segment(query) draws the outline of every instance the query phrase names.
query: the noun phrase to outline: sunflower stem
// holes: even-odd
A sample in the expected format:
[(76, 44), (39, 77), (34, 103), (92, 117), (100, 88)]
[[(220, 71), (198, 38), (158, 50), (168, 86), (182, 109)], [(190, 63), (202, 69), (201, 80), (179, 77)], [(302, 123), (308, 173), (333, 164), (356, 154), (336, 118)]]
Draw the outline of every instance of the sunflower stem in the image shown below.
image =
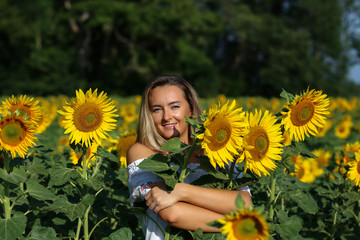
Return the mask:
[(75, 240), (78, 240), (80, 235), (81, 225), (82, 227), (82, 222), (81, 218), (78, 218), (78, 223), (76, 235)]
[(98, 156), (96, 160), (96, 164), (94, 170), (92, 174), (92, 177), (96, 175), (99, 170), (102, 163), (103, 158), (100, 156)]
[(234, 159), (233, 161), (230, 168), (229, 173), (229, 180), (228, 189), (232, 189), (233, 183), (233, 175), (236, 163), (236, 162)]
[(87, 158), (86, 154), (87, 150), (85, 147), (83, 150), (82, 161), (83, 169), (82, 174), (84, 179), (85, 178), (87, 181), (87, 167), (88, 163), (87, 162)]
[(85, 213), (84, 218), (84, 226), (83, 224), (84, 232), (84, 238), (85, 240), (89, 240), (89, 236), (88, 221), (88, 217), (91, 206), (92, 205), (89, 205)]
[(192, 145), (190, 149), (187, 153), (184, 158), (184, 164), (183, 164), (179, 179), (179, 180), (182, 184), (187, 175), (186, 174), (187, 168), (188, 162), (189, 164), (190, 159), (194, 152), (196, 148), (196, 146), (199, 140), (198, 138), (195, 138)]
[(170, 234), (171, 226), (172, 225), (168, 224), (165, 229), (165, 236), (164, 240), (169, 240), (170, 238)]
[(269, 201), (270, 205), (269, 212), (269, 219), (272, 220), (274, 215), (275, 198), (275, 191), (276, 181), (276, 177), (272, 177), (270, 192), (270, 197)]
[[(3, 205), (4, 207), (5, 219), (10, 219), (11, 217), (10, 191), (9, 188), (10, 188), (10, 184), (8, 181), (4, 180), (4, 194)], [(10, 174), (10, 158), (8, 154), (6, 153), (5, 152), (4, 165), (4, 169), (8, 175), (9, 172)]]
[(107, 217), (105, 217), (98, 222), (96, 224), (92, 229), (90, 232), (89, 237), (90, 239), (93, 232), (101, 223), (107, 219), (109, 218)]

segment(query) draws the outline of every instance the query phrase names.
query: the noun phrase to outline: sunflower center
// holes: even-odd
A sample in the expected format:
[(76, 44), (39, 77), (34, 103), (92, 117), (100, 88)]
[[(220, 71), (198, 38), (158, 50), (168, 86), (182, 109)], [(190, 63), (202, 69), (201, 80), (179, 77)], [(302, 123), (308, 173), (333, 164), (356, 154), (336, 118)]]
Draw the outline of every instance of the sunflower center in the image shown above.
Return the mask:
[(357, 166), (357, 171), (359, 175), (360, 173), (360, 161), (358, 161)]
[(259, 161), (263, 159), (267, 152), (269, 148), (269, 139), (267, 133), (263, 128), (258, 126), (258, 127), (253, 128), (250, 132), (247, 140), (249, 145), (253, 146), (254, 148), (250, 150), (250, 152), (254, 161)]
[(297, 176), (299, 179), (302, 179), (305, 173), (305, 171), (303, 167), (301, 167), (298, 169)]
[(208, 130), (211, 132), (212, 136), (210, 142), (209, 147), (212, 151), (216, 151), (222, 148), (226, 145), (230, 138), (231, 128), (231, 126), (229, 122), (226, 118), (219, 117), (219, 118), (213, 120), (213, 122), (208, 126)]
[(312, 118), (314, 114), (315, 110), (314, 105), (311, 101), (306, 100), (306, 101), (299, 102), (292, 110), (291, 115), (291, 119), (292, 123), (296, 126), (302, 126), (309, 122)]
[(267, 140), (264, 136), (260, 136), (256, 139), (255, 143), (255, 147), (258, 151), (262, 152), (266, 150), (268, 146), (268, 144)]
[(77, 108), (74, 112), (73, 118), (75, 127), (80, 131), (85, 132), (89, 132), (97, 130), (98, 128), (101, 124), (103, 119), (101, 110), (99, 108), (96, 104), (87, 102)]
[(236, 228), (236, 232), (239, 240), (240, 239), (247, 238), (247, 239), (251, 239), (255, 237), (258, 233), (257, 225), (254, 219), (249, 218), (245, 218), (247, 219), (240, 220), (237, 225)]
[(20, 144), (24, 138), (26, 131), (25, 126), (24, 126), (19, 122), (13, 122), (13, 121), (5, 124), (5, 126), (3, 126), (1, 133), (0, 131), (0, 136), (1, 138), (4, 143), (12, 146), (16, 146)]
[(85, 119), (86, 124), (90, 124), (89, 125), (94, 123), (96, 120), (97, 119), (95, 114), (92, 112), (91, 112), (86, 115), (84, 121)]
[(215, 139), (218, 143), (221, 143), (227, 139), (228, 133), (226, 129), (219, 129), (216, 134)]

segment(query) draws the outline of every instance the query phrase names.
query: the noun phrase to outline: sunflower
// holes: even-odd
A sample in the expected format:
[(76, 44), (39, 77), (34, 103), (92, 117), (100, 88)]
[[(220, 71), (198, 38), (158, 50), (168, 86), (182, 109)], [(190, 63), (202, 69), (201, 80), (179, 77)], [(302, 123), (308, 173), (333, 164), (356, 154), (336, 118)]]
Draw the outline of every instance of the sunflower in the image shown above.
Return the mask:
[(39, 122), (41, 117), (41, 112), (39, 104), (39, 101), (25, 95), (21, 95), (15, 98), (13, 94), (12, 97), (7, 99), (6, 100), (2, 102), (1, 112), (5, 113), (5, 112), (9, 111), (10, 113), (14, 113), (17, 109), (21, 116), (26, 116), (31, 123), (31, 124), (38, 125)]
[(40, 118), (38, 124), (38, 126), (36, 130), (36, 134), (40, 134), (44, 132), (47, 128), (53, 121), (56, 116), (57, 109), (57, 105), (51, 103), (47, 100), (42, 98), (39, 98), (39, 100), (41, 108), (41, 113)]
[(335, 135), (339, 138), (345, 139), (348, 138), (351, 133), (351, 130), (354, 124), (353, 125), (352, 117), (349, 115), (345, 115), (341, 120), (337, 126), (335, 128)]
[(295, 176), (301, 181), (306, 183), (310, 183), (314, 182), (317, 177), (323, 174), (324, 170), (318, 166), (316, 159), (310, 158), (305, 159), (300, 155), (297, 157), (292, 159), (296, 159), (295, 164), (295, 173), (290, 173)]
[(291, 145), (292, 141), (292, 138), (291, 140), (290, 135), (288, 131), (284, 131), (283, 136), (283, 140), (282, 142), (284, 146), (288, 146)]
[(344, 154), (342, 159), (340, 159), (339, 163), (343, 163), (346, 167), (352, 160), (349, 155), (348, 152), (356, 153), (360, 153), (360, 142), (358, 141), (355, 142), (349, 145), (349, 143), (342, 147), (343, 154)]
[(276, 124), (277, 118), (267, 111), (265, 111), (263, 115), (261, 111), (255, 110), (255, 114), (252, 113), (248, 114), (249, 128), (248, 134), (244, 136), (244, 149), (239, 158), (239, 162), (240, 161), (246, 160), (244, 171), (248, 169), (259, 176), (263, 173), (264, 175), (268, 175), (269, 173), (268, 169), (273, 170), (277, 167), (273, 161), (274, 160), (281, 160), (282, 149), (283, 145), (282, 146), (283, 137), (281, 131), (281, 124)]
[(25, 158), (25, 154), (26, 154), (29, 148), (35, 146), (35, 141), (38, 139), (33, 135), (35, 130), (33, 125), (28, 121), (25, 120), (25, 116), (21, 116), (16, 114), (5, 114), (4, 118), (0, 120), (0, 149), (7, 151), (11, 153), (12, 158), (15, 158), (17, 153), (21, 158)]
[(129, 103), (131, 104), (125, 104), (120, 106), (120, 111), (119, 115), (125, 120), (125, 122), (129, 123), (134, 122), (137, 118), (136, 105), (133, 103)]
[(335, 130), (335, 134), (338, 138), (345, 139), (349, 137), (351, 133), (351, 126), (345, 123), (341, 122), (340, 124), (335, 127), (334, 132)]
[(349, 164), (350, 168), (347, 175), (347, 179), (350, 179), (356, 186), (360, 186), (360, 153), (355, 153), (355, 161), (350, 162)]
[(90, 147), (93, 141), (101, 145), (100, 139), (106, 139), (108, 135), (106, 131), (110, 131), (116, 128), (116, 119), (113, 117), (117, 117), (115, 105), (113, 101), (107, 98), (106, 93), (102, 92), (98, 95), (96, 88), (93, 93), (91, 89), (86, 92), (86, 95), (81, 89), (76, 92), (76, 99), (71, 100), (70, 103), (66, 103), (62, 110), (58, 111), (58, 112), (65, 117), (63, 121), (66, 134), (70, 133), (70, 143), (74, 142), (83, 146)]
[(285, 130), (289, 130), (291, 137), (294, 136), (295, 141), (302, 141), (305, 139), (305, 135), (309, 137), (310, 134), (316, 136), (318, 133), (318, 129), (323, 127), (326, 123), (326, 116), (330, 114), (329, 109), (330, 101), (325, 94), (322, 94), (322, 91), (318, 91), (312, 90), (307, 89), (307, 91), (300, 95), (296, 95), (292, 102), (288, 103), (284, 106), (287, 111), (282, 111), (282, 120), (281, 122), (284, 126)]
[(330, 151), (326, 151), (325, 149), (317, 149), (313, 151), (313, 154), (318, 157), (315, 159), (320, 167), (327, 167), (329, 165), (329, 161), (331, 157), (332, 156)]
[(268, 239), (269, 235), (269, 229), (268, 225), (262, 216), (254, 210), (249, 211), (245, 208), (242, 210), (238, 210), (235, 214), (225, 215), (225, 219), (218, 219), (217, 221), (222, 224), (221, 231), (223, 234), (227, 234), (227, 240), (234, 240), (238, 239), (245, 240), (261, 240)]
[[(86, 149), (86, 166), (87, 164), (88, 168), (91, 168), (92, 163), (94, 163), (94, 159), (97, 159), (94, 157), (97, 151), (99, 144), (95, 143), (93, 143), (90, 147)], [(81, 164), (81, 166), (83, 166), (82, 157), (82, 151), (81, 153), (77, 153), (72, 149), (70, 149), (70, 159), (74, 165), (78, 165), (80, 160)]]
[(127, 163), (126, 158), (128, 148), (134, 143), (135, 143), (137, 137), (137, 133), (135, 132), (126, 132), (125, 134), (121, 134), (120, 138), (118, 139), (109, 138), (108, 141), (109, 143), (110, 141), (110, 147), (109, 145), (108, 151), (116, 151), (117, 155), (117, 156), (120, 160), (120, 167), (127, 167)]
[(248, 123), (247, 123), (244, 112), (242, 112), (242, 108), (236, 108), (236, 102), (234, 99), (231, 104), (228, 102), (225, 104), (219, 109), (216, 107), (209, 109), (207, 118), (204, 123), (205, 132), (196, 136), (201, 140), (201, 146), (204, 150), (205, 154), (209, 157), (210, 162), (215, 169), (217, 164), (219, 167), (224, 168), (224, 163), (228, 165), (228, 161), (233, 161), (234, 155), (237, 155), (239, 150), (241, 150), (243, 141), (243, 136)]

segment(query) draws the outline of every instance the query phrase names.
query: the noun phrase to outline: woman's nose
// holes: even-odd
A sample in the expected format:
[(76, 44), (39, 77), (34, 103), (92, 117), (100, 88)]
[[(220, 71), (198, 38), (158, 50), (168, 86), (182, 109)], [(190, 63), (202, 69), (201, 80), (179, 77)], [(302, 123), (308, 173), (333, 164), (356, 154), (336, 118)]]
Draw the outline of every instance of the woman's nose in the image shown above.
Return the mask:
[(168, 109), (164, 109), (163, 114), (163, 118), (164, 120), (168, 120), (171, 119), (171, 113)]

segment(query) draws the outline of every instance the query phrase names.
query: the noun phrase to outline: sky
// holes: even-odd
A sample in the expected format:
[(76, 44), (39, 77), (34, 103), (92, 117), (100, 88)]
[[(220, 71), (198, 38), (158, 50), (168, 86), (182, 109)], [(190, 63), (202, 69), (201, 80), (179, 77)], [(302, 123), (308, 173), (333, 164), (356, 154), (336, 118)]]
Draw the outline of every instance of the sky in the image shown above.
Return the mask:
[(360, 84), (360, 64), (358, 64), (354, 65), (354, 66), (350, 68), (349, 75), (350, 79), (351, 79), (355, 82), (359, 84)]

